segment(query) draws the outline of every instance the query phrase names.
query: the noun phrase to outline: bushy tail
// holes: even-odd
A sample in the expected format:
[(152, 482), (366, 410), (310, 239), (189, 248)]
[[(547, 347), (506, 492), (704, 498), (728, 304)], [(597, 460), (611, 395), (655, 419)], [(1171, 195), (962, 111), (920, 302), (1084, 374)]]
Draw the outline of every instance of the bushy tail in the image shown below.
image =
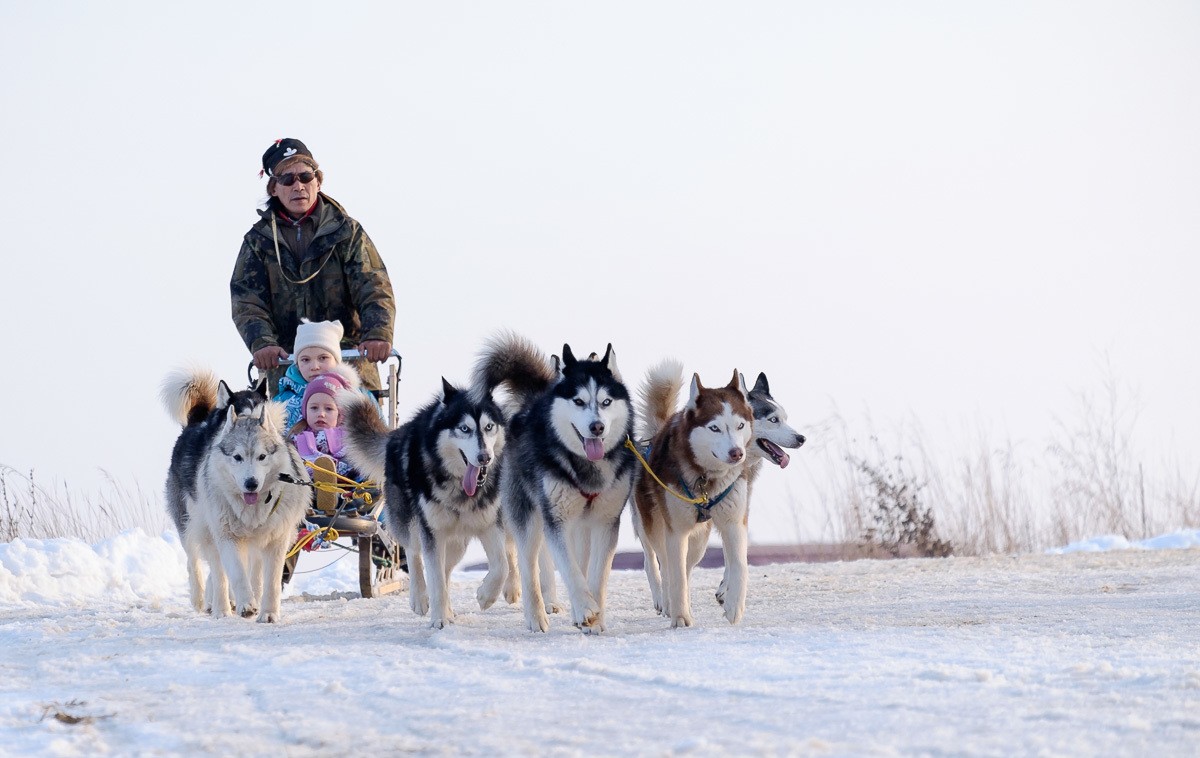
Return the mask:
[(493, 392), (499, 385), (504, 385), (517, 403), (523, 405), (535, 396), (545, 391), (555, 380), (556, 372), (544, 353), (526, 338), (511, 332), (502, 332), (489, 340), (478, 360), (474, 369), (473, 382), (475, 389), (487, 393)]
[(676, 411), (680, 392), (683, 386), (683, 364), (676, 359), (665, 359), (650, 369), (638, 393), (638, 411), (641, 422), (638, 439), (649, 439), (656, 435)]
[(160, 398), (170, 416), (185, 427), (203, 420), (217, 407), (219, 380), (215, 373), (208, 369), (197, 367), (177, 369), (168, 374), (160, 387)]
[(386, 472), (387, 446), (391, 431), (381, 417), (376, 402), (361, 392), (350, 390), (343, 390), (338, 393), (336, 400), (343, 417), (341, 425), (345, 432), (346, 448), (346, 459), (360, 472), (376, 482), (383, 482)]

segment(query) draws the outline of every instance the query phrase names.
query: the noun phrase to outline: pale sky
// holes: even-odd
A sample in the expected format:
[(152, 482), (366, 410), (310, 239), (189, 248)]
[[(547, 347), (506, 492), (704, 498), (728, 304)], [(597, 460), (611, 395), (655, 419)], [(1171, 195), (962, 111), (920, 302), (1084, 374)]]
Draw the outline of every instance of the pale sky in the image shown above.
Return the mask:
[[(157, 401), (158, 386), (171, 367), (200, 362), (240, 385), (250, 358), (230, 321), (228, 283), (237, 249), (266, 190), (257, 175), (262, 151), (277, 137), (297, 137), (307, 143), (327, 175), (324, 189), (362, 223), (385, 259), (398, 296), (396, 347), (405, 355), (400, 412), (404, 417), (439, 389), (439, 377), (464, 381), (485, 337), (502, 328), (517, 330), (553, 353), (566, 341), (581, 354), (613, 344), (631, 386), (661, 357), (677, 357), (709, 383), (725, 383), (732, 368), (765, 372), (801, 430), (836, 412), (885, 424), (917, 417), (932, 433), (976, 422), (1039, 445), (1056, 417), (1070, 412), (1071, 392), (1099, 385), (1103, 356), (1140, 399), (1146, 444), (1194, 460), (1199, 450), (1195, 287), (1200, 226), (1200, 6), (1193, 2), (354, 3), (328, 4), (7, 3), (0, 4), (0, 206), (3, 210), (3, 349), (16, 363), (0, 379), (5, 408), (0, 463), (85, 490), (107, 473), (159, 493), (177, 429)], [(755, 498), (783, 507), (804, 471), (772, 473)]]

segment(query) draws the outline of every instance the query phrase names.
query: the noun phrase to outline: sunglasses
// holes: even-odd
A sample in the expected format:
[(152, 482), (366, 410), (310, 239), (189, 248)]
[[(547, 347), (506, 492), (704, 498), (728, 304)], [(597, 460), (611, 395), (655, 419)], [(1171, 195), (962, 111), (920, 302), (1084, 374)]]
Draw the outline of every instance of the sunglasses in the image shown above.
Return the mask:
[(278, 184), (285, 186), (292, 186), (297, 180), (304, 184), (311, 182), (316, 176), (315, 172), (307, 171), (300, 173), (286, 173), (275, 177)]

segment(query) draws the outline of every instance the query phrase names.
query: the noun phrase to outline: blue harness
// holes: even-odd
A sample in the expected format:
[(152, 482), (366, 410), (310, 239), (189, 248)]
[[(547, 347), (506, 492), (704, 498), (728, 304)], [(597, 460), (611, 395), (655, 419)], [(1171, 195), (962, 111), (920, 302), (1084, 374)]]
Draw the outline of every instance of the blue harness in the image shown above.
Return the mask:
[[(711, 509), (722, 501), (732, 490), (736, 485), (738, 480), (736, 478), (729, 486), (715, 498), (709, 499), (702, 486), (701, 491), (705, 501), (701, 503), (693, 503), (696, 509), (697, 523), (703, 523), (711, 520)], [(694, 500), (699, 498), (693, 493), (681, 476), (678, 483), (687, 497)], [(653, 446), (647, 441), (641, 451), (644, 458), (648, 460)]]

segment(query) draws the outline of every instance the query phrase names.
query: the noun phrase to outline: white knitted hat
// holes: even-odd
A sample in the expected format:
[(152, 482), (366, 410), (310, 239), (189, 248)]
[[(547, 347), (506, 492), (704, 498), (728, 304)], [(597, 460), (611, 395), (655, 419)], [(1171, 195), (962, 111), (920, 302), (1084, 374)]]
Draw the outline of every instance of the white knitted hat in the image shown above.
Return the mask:
[(306, 319), (302, 319), (302, 323), (297, 328), (293, 352), (298, 355), (301, 350), (310, 347), (321, 347), (333, 354), (337, 360), (341, 362), (341, 342), (344, 332), (342, 324), (338, 321), (311, 322)]

